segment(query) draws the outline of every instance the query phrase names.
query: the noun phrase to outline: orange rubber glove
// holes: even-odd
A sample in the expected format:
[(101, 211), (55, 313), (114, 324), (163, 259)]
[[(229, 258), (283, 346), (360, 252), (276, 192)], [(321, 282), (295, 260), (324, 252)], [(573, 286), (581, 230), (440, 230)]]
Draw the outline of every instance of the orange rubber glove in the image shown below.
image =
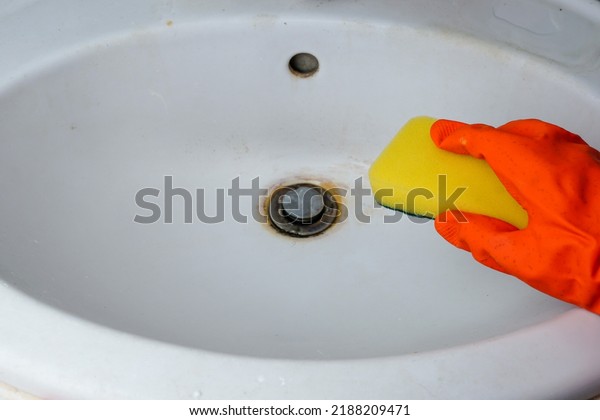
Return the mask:
[(476, 260), (489, 267), (517, 277), (536, 289), (559, 299), (579, 306), (600, 315), (600, 153), (585, 143), (580, 137), (557, 126), (537, 120), (521, 120), (511, 122), (498, 128), (478, 124), (472, 125), (439, 119), (431, 128), (431, 137), (437, 146), (445, 150), (486, 160), (509, 192), (529, 214), (528, 226), (521, 230), (503, 221), (478, 214), (462, 213), (469, 222), (446, 213), (438, 216), (435, 221), (436, 230), (450, 243), (471, 253)]

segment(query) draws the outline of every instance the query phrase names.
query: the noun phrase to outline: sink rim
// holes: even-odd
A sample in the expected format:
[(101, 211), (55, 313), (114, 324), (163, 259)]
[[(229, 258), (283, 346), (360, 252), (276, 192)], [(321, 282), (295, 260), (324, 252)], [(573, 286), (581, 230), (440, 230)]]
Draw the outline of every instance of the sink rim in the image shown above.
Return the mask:
[(229, 399), (399, 399), (564, 399), (593, 397), (600, 386), (600, 363), (596, 350), (600, 344), (600, 317), (576, 307), (548, 321), (487, 340), (435, 351), (407, 355), (353, 360), (282, 360), (230, 355), (178, 346), (118, 331), (81, 319), (45, 305), (14, 289), (4, 288), (0, 294), (0, 305), (6, 313), (21, 313), (18, 324), (11, 316), (0, 317), (0, 335), (8, 338), (0, 348), (1, 381), (32, 394), (46, 398), (220, 399), (225, 396)]

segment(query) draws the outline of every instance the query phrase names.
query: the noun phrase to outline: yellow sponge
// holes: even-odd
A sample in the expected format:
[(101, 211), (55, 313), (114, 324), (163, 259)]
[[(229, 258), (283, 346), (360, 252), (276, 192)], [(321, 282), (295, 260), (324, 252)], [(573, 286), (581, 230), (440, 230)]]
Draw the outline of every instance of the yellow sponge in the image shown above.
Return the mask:
[(413, 214), (432, 218), (454, 207), (463, 211), (482, 214), (503, 220), (519, 228), (524, 228), (528, 221), (528, 214), (507, 191), (494, 172), (485, 161), (468, 156), (451, 153), (437, 148), (430, 137), (430, 129), (436, 119), (428, 117), (418, 117), (409, 121), (400, 131), (373, 164), (368, 173), (376, 201), (387, 207)]

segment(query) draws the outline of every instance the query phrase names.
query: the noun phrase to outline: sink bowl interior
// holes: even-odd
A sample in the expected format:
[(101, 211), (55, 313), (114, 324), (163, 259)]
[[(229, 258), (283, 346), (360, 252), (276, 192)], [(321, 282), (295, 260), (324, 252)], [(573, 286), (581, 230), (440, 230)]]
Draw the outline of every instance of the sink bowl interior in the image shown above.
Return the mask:
[[(571, 307), (537, 292), (515, 279), (478, 266), (468, 254), (452, 248), (436, 235), (431, 223), (404, 217), (395, 224), (382, 223), (388, 210), (375, 207), (372, 197), (345, 199), (350, 217), (320, 236), (308, 239), (287, 238), (260, 222), (238, 223), (231, 218), (231, 198), (225, 194), (225, 221), (216, 224), (184, 223), (183, 199), (175, 198), (174, 223), (135, 224), (135, 214), (148, 214), (136, 205), (135, 194), (142, 188), (157, 188), (164, 199), (165, 176), (172, 176), (174, 186), (193, 192), (205, 189), (207, 214), (216, 212), (217, 189), (228, 189), (236, 177), (244, 189), (258, 176), (264, 189), (292, 180), (316, 180), (350, 190), (358, 177), (366, 188), (368, 166), (407, 119), (423, 115), (494, 124), (525, 117), (541, 118), (565, 126), (598, 145), (600, 93), (557, 62), (459, 34), (432, 28), (377, 22), (262, 15), (184, 22), (170, 20), (129, 33), (117, 33), (40, 58), (0, 87), (0, 276), (6, 284), (68, 313), (118, 330), (187, 347), (240, 355), (293, 359), (345, 359), (400, 355), (439, 349), (479, 341), (551, 319)], [(320, 70), (309, 78), (299, 78), (288, 70), (289, 58), (302, 51), (316, 55)], [(241, 212), (249, 216), (255, 204), (247, 196), (241, 199)], [(372, 219), (365, 224), (353, 216), (357, 207)]]

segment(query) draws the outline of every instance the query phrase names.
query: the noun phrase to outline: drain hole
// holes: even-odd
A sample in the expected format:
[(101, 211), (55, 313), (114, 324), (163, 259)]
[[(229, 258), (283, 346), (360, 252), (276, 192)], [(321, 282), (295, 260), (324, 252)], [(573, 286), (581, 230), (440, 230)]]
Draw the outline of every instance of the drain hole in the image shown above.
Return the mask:
[(289, 67), (291, 72), (296, 75), (300, 77), (309, 77), (318, 71), (319, 67), (319, 63), (316, 57), (309, 53), (298, 53), (291, 58), (289, 62)]
[(338, 213), (338, 204), (332, 193), (317, 185), (306, 183), (301, 183), (278, 188), (271, 196), (268, 206), (268, 213), (270, 224), (280, 232), (296, 237), (308, 237), (321, 233), (335, 223)]

